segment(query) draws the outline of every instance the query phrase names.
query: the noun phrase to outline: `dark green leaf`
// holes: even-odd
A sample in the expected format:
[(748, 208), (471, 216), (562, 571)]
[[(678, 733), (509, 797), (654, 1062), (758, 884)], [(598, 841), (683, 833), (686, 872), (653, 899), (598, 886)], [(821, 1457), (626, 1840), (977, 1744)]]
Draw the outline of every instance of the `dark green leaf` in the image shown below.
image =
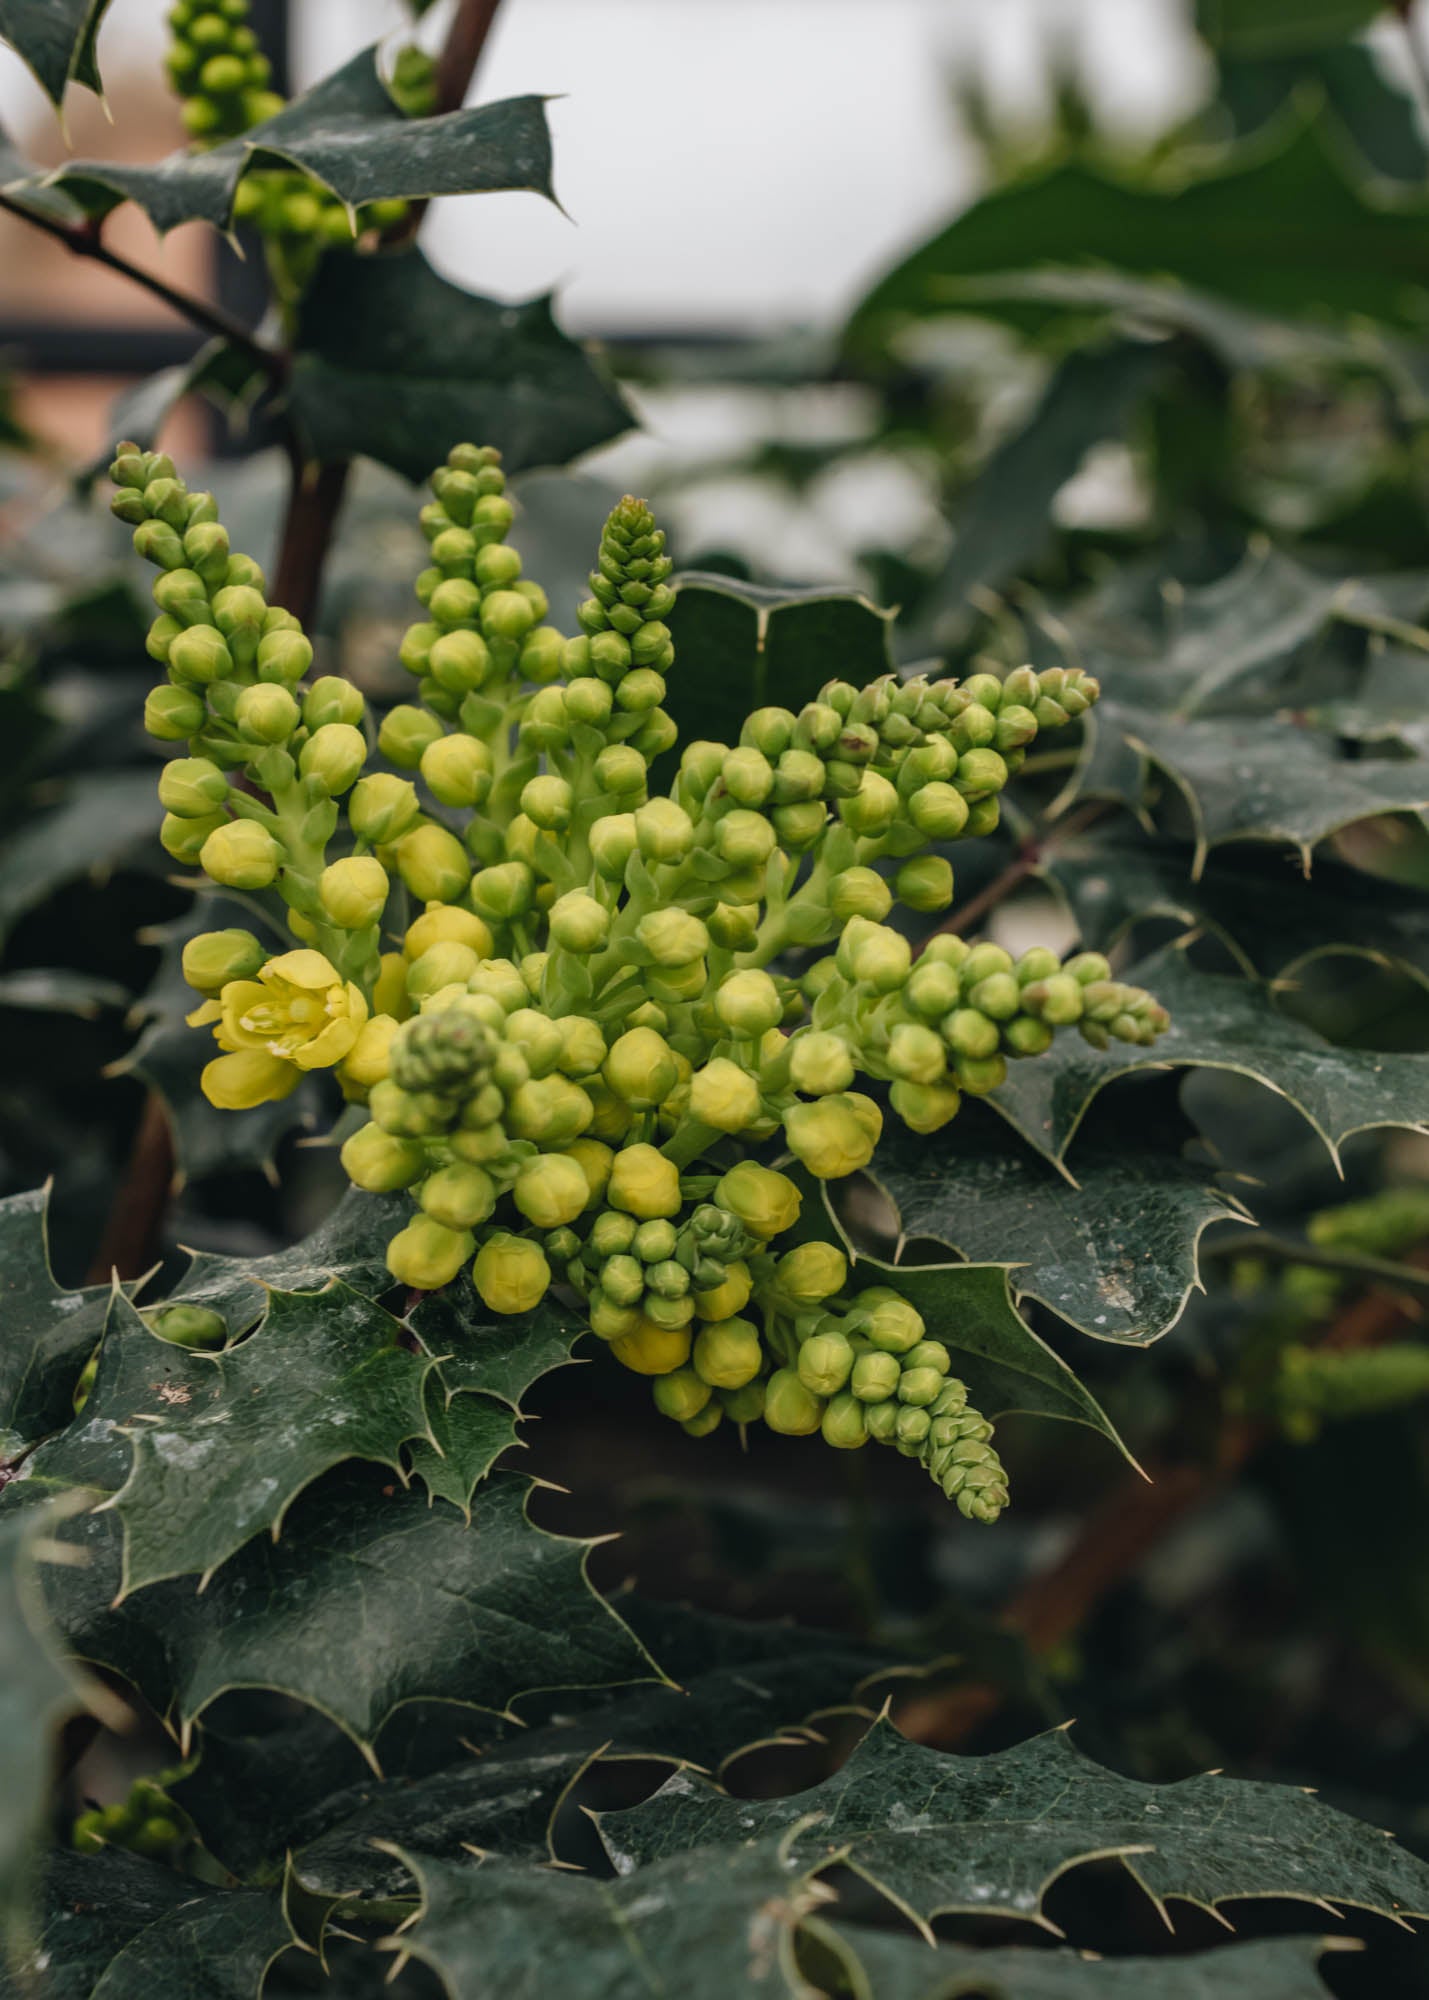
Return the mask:
[(550, 1294), (531, 1313), (513, 1316), (491, 1314), (471, 1285), (459, 1282), (423, 1299), (409, 1321), (424, 1350), (437, 1359), (440, 1377), (449, 1392), (476, 1391), (518, 1408), (523, 1395), (542, 1376), (572, 1361), (574, 1346), (588, 1330), (588, 1321), (579, 1312), (562, 1307)]
[(844, 1964), (852, 2000), (954, 2000), (965, 1993), (981, 2000), (1146, 2000), (1153, 1994), (1156, 2000), (1324, 2000), (1328, 1990), (1315, 1969), (1329, 1945), (1322, 1939), (1285, 1938), (1235, 1945), (1182, 1957), (1109, 1959), (1075, 1952), (1010, 1948), (982, 1950), (946, 1944), (935, 1948), (900, 1934), (813, 1918), (804, 1928)]
[(378, 1298), (393, 1288), (384, 1253), (389, 1240), (411, 1211), (407, 1197), (374, 1195), (349, 1187), (336, 1207), (310, 1236), (286, 1249), (259, 1258), (235, 1258), (211, 1252), (193, 1252), (191, 1264), (171, 1290), (170, 1298), (208, 1306), (227, 1320), (230, 1336), (238, 1336), (261, 1318), (270, 1291), (315, 1292), (335, 1277), (365, 1297)]
[(426, 1390), (427, 1423), (432, 1443), (420, 1438), (409, 1446), (411, 1472), (422, 1480), (431, 1500), (444, 1500), (466, 1513), (477, 1486), (485, 1479), (502, 1453), (517, 1442), (517, 1420), (511, 1406), (484, 1395), (459, 1392), (446, 1396), (435, 1373)]
[(1337, 1159), (1340, 1143), (1352, 1133), (1377, 1127), (1421, 1127), (1429, 1123), (1429, 1056), (1338, 1048), (1275, 1008), (1269, 990), (1254, 980), (1199, 971), (1178, 948), (1167, 948), (1131, 971), (1131, 979), (1150, 988), (1171, 1011), (1172, 1025), (1150, 1051), (1114, 1044), (1106, 1051), (1093, 1050), (1074, 1031), (1062, 1034), (1047, 1055), (1013, 1066), (1006, 1083), (987, 1101), (1048, 1158), (1061, 1160), (1093, 1096), (1113, 1078), (1160, 1065), (1231, 1070), (1261, 1082), (1295, 1104)]
[(531, 2000), (559, 1993), (609, 1997), (679, 1992), (684, 2000), (731, 2000), (732, 1995), (793, 1995), (800, 1987), (792, 1965), (793, 1928), (822, 1898), (803, 1872), (786, 1864), (781, 1843), (772, 1841), (697, 1855), (680, 1854), (629, 1882), (610, 1882), (493, 1857), (457, 1862), (406, 1855), (424, 1896), (421, 1920), (399, 1942), (438, 1974), (452, 2000)]
[(440, 277), (417, 250), (394, 256), (326, 258), (303, 302), (291, 388), (292, 407), (313, 458), (334, 459), (361, 452), (418, 481), (455, 442), (476, 438), (500, 448), (508, 472), (565, 461), (621, 433), (632, 420), (617, 390), (555, 322), (548, 297), (510, 304), (468, 293)]
[(49, 1854), (35, 1936), (28, 1950), (21, 1955), (15, 1968), (22, 1979), (44, 1965), (43, 2000), (90, 2000), (97, 1981), (120, 1952), (143, 1933), (203, 1893), (194, 1882), (157, 1863), (112, 1848), (89, 1858), (59, 1847)]
[(73, 1416), (73, 1393), (83, 1367), (101, 1338), (111, 1298), (108, 1286), (69, 1292), (56, 1284), (49, 1266), (46, 1226), (49, 1187), (0, 1200), (0, 1448), (1, 1460), (67, 1424)]
[(284, 162), (315, 177), (351, 207), (377, 199), (524, 189), (550, 196), (551, 151), (543, 98), (527, 96), (414, 121), (396, 109), (377, 72), (374, 48), (369, 47), (269, 120), (240, 137), (206, 149), (182, 150), (150, 166), (87, 159), (69, 163), (52, 179), (68, 193), (102, 210), (128, 198), (142, 207), (160, 233), (194, 219), (229, 228), (236, 185), (250, 165)]
[(93, 1513), (64, 1532), (93, 1556), (88, 1568), (55, 1570), (47, 1580), (48, 1603), (74, 1652), (121, 1673), (184, 1732), (209, 1703), (232, 1688), (267, 1688), (291, 1695), (327, 1716), (362, 1746), (371, 1746), (386, 1719), (404, 1703), (438, 1699), (499, 1713), (533, 1689), (596, 1686), (655, 1677), (648, 1654), (585, 1579), (586, 1544), (546, 1534), (526, 1519), (529, 1481), (496, 1474), (476, 1494), (469, 1526), (455, 1510), (348, 1468), (294, 1505), (279, 1543), (260, 1536), (224, 1566), (201, 1594), (186, 1579), (161, 1583), (114, 1603), (120, 1580), (120, 1535), (112, 1513)]
[(1324, 123), (1295, 118), (1282, 144), (1231, 158), (1224, 168), (1188, 182), (1118, 180), (1076, 162), (992, 191), (892, 271), (857, 308), (846, 336), (855, 346), (872, 349), (901, 318), (958, 309), (958, 281), (1031, 266), (1078, 267), (1100, 262), (1129, 273), (1167, 277), (1253, 307), (1290, 315), (1352, 313), (1412, 330), (1429, 280), (1429, 249), (1423, 196), (1388, 204), (1358, 190), (1345, 173)]
[(55, 1733), (66, 1716), (88, 1707), (112, 1720), (124, 1718), (119, 1705), (104, 1691), (83, 1680), (64, 1658), (47, 1614), (37, 1571), (53, 1544), (47, 1540), (50, 1529), (67, 1511), (61, 1502), (49, 1511), (24, 1510), (0, 1520), (0, 1800), (0, 1966), (35, 1871), (32, 1842), (49, 1800)]
[(74, 781), (62, 803), (33, 814), (5, 844), (0, 897), (0, 938), (9, 933), (19, 918), (78, 876), (101, 879), (141, 846), (156, 840), (157, 812), (152, 771), (115, 771), (89, 774)]
[(1243, 1213), (1229, 1198), (1207, 1183), (1205, 1173), (1175, 1153), (1141, 1139), (1077, 1150), (1076, 1185), (1032, 1154), (990, 1143), (993, 1135), (965, 1112), (953, 1125), (931, 1139), (917, 1138), (898, 1122), (885, 1131), (870, 1172), (897, 1208), (905, 1238), (929, 1237), (973, 1259), (1005, 1258), (1014, 1294), (1039, 1300), (1080, 1330), (1099, 1338), (1130, 1342), (1153, 1341), (1177, 1320), (1197, 1279), (1197, 1244), (1211, 1222)]
[(953, 1910), (1040, 1920), (1042, 1898), (1053, 1880), (1082, 1861), (1120, 1857), (1161, 1908), (1173, 1896), (1213, 1909), (1227, 1899), (1266, 1896), (1322, 1900), (1401, 1916), (1423, 1910), (1429, 1898), (1429, 1867), (1369, 1827), (1296, 1788), (1208, 1775), (1168, 1785), (1145, 1784), (1102, 1768), (1076, 1750), (1065, 1731), (1053, 1731), (987, 1757), (954, 1757), (905, 1740), (888, 1721), (880, 1719), (837, 1773), (806, 1792), (774, 1800), (733, 1799), (688, 1772), (677, 1773), (644, 1805), (599, 1816), (602, 1842), (623, 1877), (670, 1859), (743, 1842), (768, 1844), (783, 1835), (791, 1860), (814, 1870), (840, 1858), (921, 1925)]
[[(256, 1334), (217, 1355), (192, 1354), (164, 1385), (158, 1410), (116, 1412), (96, 1402), (95, 1414), (132, 1427), (133, 1469), (112, 1503), (124, 1525), (125, 1551), (122, 1591), (126, 1595), (165, 1578), (200, 1572), (205, 1581), (251, 1538), (269, 1529), (276, 1540), (295, 1497), (345, 1458), (364, 1458), (400, 1470), (402, 1443), (428, 1433), (422, 1388), (432, 1365), (398, 1344), (399, 1321), (338, 1280), (319, 1293), (271, 1291), (267, 1314)], [(134, 1309), (118, 1298), (105, 1343), (150, 1338)]]
[(786, 590), (733, 581), (719, 576), (688, 573), (676, 579), (679, 593), (667, 620), (677, 652), (666, 701), (685, 742), (705, 738), (736, 743), (743, 719), (757, 707), (772, 703), (798, 711), (831, 678), (844, 678), (860, 686), (892, 668), (889, 644), (892, 616), (855, 591), (826, 588)]
[(1382, 0), (1197, 0), (1196, 29), (1218, 54), (1245, 56), (1311, 49), (1341, 41), (1361, 31), (1382, 9)]
[(1007, 1267), (989, 1264), (888, 1265), (872, 1257), (856, 1256), (854, 1280), (893, 1284), (921, 1313), (930, 1337), (949, 1347), (953, 1357), (952, 1373), (967, 1385), (970, 1403), (988, 1417), (1019, 1413), (1077, 1421), (1099, 1431), (1121, 1449), (1125, 1449), (1109, 1419), (1069, 1367), (1027, 1325), (1013, 1306)]
[(68, 80), (75, 76), (97, 90), (98, 80), (82, 60), (110, 0), (0, 0), (0, 38), (15, 49), (57, 107), (62, 100)]

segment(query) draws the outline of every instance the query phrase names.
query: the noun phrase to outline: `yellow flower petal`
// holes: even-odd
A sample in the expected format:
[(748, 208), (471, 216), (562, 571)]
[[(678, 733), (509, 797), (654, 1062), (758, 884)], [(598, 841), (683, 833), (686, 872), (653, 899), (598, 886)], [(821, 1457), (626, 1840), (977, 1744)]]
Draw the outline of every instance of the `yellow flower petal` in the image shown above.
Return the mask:
[(220, 1109), (241, 1110), (285, 1098), (297, 1085), (301, 1073), (293, 1065), (257, 1049), (220, 1055), (204, 1067), (200, 1085), (209, 1101)]
[(210, 1025), (222, 1017), (222, 1006), (217, 996), (205, 1000), (185, 1017), (187, 1025), (194, 1027)]
[(305, 1071), (337, 1064), (353, 1049), (358, 1037), (358, 1026), (348, 1018), (333, 1021), (319, 1033), (294, 1047), (291, 1060)]
[(267, 983), (287, 982), (300, 987), (318, 989), (340, 984), (339, 974), (326, 957), (315, 949), (305, 948), (281, 954), (269, 960), (262, 968), (260, 976)]

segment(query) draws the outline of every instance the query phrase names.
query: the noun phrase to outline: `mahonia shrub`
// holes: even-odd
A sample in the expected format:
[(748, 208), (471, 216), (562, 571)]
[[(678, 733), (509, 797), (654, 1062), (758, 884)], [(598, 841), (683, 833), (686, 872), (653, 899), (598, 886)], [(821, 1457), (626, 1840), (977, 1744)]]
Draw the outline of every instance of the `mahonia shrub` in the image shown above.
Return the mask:
[(569, 638), (508, 538), (515, 516), (496, 451), (464, 443), (436, 470), (420, 521), (432, 559), (415, 584), (423, 613), (400, 645), (416, 698), (388, 711), (372, 743), (361, 692), (340, 677), (308, 678), (314, 650), (290, 613), (268, 603), (258, 566), (232, 550), (210, 495), (190, 492), (166, 457), (121, 445), (112, 506), (158, 574), (148, 651), (167, 671), (145, 706), (150, 732), (181, 748), (159, 778), (164, 848), (224, 889), (273, 898), (296, 945), (275, 952), (247, 929), (200, 933), (184, 949), (184, 974), (203, 999), (188, 1018), (219, 1045), (201, 1080), (211, 1103), (233, 1111), (287, 1096), (306, 1073), (328, 1070), (366, 1119), (342, 1143), (343, 1168), (361, 1190), (410, 1193), (413, 1213), (387, 1246), (390, 1276), (414, 1294), (470, 1283), (494, 1314), (528, 1313), (553, 1285), (574, 1292), (616, 1362), (652, 1379), (656, 1409), (698, 1438), (729, 1419), (856, 1450), (872, 1439), (918, 1461), (968, 1518), (992, 1522), (1009, 1499), (989, 1420), (972, 1405), (947, 1348), (896, 1288), (858, 1284), (845, 1253), (804, 1218), (804, 1188), (867, 1168), (885, 1126), (879, 1084), (894, 1120), (930, 1134), (1073, 1028), (1094, 1047), (1151, 1045), (1169, 1021), (1153, 994), (1115, 979), (1100, 953), (1009, 952), (941, 929), (917, 952), (887, 920), (895, 906), (932, 918), (954, 906), (954, 873), (942, 847), (997, 825), (1001, 795), (1036, 739), (1087, 710), (1099, 688), (1075, 669), (829, 683), (798, 713), (769, 705), (748, 716), (737, 743), (688, 742), (667, 791), (651, 775), (679, 735), (662, 701), (678, 665), (669, 627), (671, 558), (648, 506), (629, 496), (612, 510)]

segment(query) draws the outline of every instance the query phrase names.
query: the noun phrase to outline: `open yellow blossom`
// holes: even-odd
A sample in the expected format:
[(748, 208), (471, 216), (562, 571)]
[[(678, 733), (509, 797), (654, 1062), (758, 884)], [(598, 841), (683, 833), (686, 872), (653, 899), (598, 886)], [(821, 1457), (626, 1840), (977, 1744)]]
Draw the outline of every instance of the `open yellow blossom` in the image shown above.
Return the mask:
[(211, 1025), (222, 1054), (204, 1068), (201, 1081), (205, 1095), (222, 1109), (243, 1109), (287, 1096), (305, 1071), (335, 1066), (351, 1053), (369, 1013), (359, 987), (343, 979), (325, 956), (313, 949), (299, 949), (270, 958), (254, 978), (230, 981), (216, 998), (208, 1000), (189, 1016), (190, 1025)]

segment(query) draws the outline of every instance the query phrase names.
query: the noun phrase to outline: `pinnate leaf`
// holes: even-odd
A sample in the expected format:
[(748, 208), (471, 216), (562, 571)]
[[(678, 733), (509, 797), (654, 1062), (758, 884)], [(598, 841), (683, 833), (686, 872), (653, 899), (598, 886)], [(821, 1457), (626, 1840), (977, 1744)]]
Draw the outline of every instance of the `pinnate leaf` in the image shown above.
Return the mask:
[(879, 1720), (839, 1771), (808, 1791), (775, 1800), (732, 1799), (687, 1771), (676, 1774), (645, 1804), (598, 1819), (602, 1842), (622, 1876), (711, 1848), (785, 1838), (790, 1861), (814, 1870), (840, 1859), (924, 1927), (939, 1913), (962, 1911), (1040, 1920), (1043, 1895), (1059, 1874), (1087, 1859), (1120, 1857), (1160, 1906), (1173, 1896), (1211, 1909), (1231, 1898), (1270, 1896), (1322, 1900), (1405, 1917), (1429, 1904), (1429, 1868), (1384, 1835), (1295, 1788), (1207, 1775), (1168, 1785), (1145, 1784), (1102, 1768), (1076, 1750), (1063, 1729), (986, 1757), (955, 1757), (908, 1741), (887, 1720)]

